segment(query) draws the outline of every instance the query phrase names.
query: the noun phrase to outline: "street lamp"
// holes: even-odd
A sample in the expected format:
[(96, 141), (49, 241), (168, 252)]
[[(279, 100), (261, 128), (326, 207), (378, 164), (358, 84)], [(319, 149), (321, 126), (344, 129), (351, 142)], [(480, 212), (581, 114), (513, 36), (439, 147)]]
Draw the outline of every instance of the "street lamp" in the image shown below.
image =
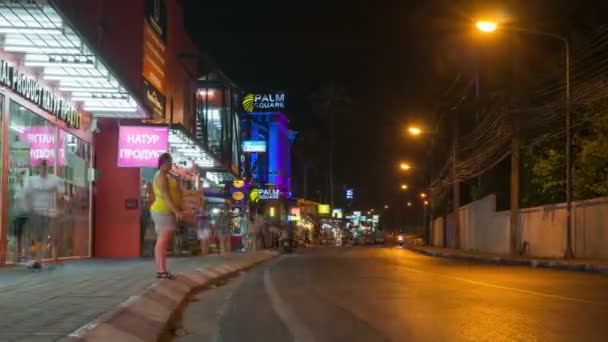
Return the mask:
[(421, 134), (423, 132), (421, 128), (415, 126), (411, 126), (408, 128), (408, 132), (412, 135), (417, 136)]
[(388, 209), (389, 207), (390, 206), (386, 205), (385, 204), (384, 209)]
[(496, 22), (488, 21), (478, 21), (476, 24), (476, 26), (480, 31), (485, 32), (492, 32), (496, 30), (497, 26)]
[(421, 194), (420, 192), (420, 197), (423, 198), (423, 199), (427, 197), (427, 194), (423, 192)]
[(402, 184), (401, 187), (402, 190), (407, 190), (408, 188), (409, 187), (405, 184)]
[[(566, 248), (565, 257), (570, 258), (574, 257), (571, 234), (572, 230), (571, 217), (572, 217), (571, 188), (572, 178), (571, 171), (571, 129), (570, 106), (570, 95), (571, 91), (570, 78), (570, 42), (567, 38), (557, 34), (518, 27), (507, 26), (506, 29), (550, 38), (561, 41), (564, 45), (565, 51), (565, 75), (566, 89), (565, 93), (566, 129), (566, 202)], [(480, 21), (475, 24), (479, 30), (483, 32), (492, 32), (496, 30), (498, 26), (496, 22), (488, 21)]]
[(407, 202), (407, 206), (410, 207), (412, 206), (412, 203), (411, 202)]
[(401, 163), (400, 166), (401, 169), (404, 170), (410, 170), (411, 168), (411, 166), (407, 163)]

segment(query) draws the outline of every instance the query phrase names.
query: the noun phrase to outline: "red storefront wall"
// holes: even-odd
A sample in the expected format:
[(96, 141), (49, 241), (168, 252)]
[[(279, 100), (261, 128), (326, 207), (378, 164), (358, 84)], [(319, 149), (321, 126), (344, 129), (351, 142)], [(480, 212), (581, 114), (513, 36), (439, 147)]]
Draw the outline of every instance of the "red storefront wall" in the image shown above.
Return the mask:
[[(99, 123), (100, 132), (95, 135), (96, 168), (99, 172), (100, 176), (95, 185), (95, 201), (94, 242), (93, 255), (99, 257), (123, 257), (140, 255), (141, 232), (140, 221), (141, 210), (126, 209), (125, 201), (131, 199), (140, 199), (140, 169), (117, 168), (118, 120), (104, 120)], [(52, 4), (64, 14), (77, 31), (82, 35), (116, 74), (125, 87), (142, 103), (142, 52), (144, 16), (144, 0), (54, 0)], [(198, 51), (184, 30), (183, 11), (175, 0), (167, 0), (168, 21), (166, 67), (166, 106), (165, 117), (173, 123), (182, 123), (189, 131), (194, 131), (194, 99), (196, 88), (197, 59)]]

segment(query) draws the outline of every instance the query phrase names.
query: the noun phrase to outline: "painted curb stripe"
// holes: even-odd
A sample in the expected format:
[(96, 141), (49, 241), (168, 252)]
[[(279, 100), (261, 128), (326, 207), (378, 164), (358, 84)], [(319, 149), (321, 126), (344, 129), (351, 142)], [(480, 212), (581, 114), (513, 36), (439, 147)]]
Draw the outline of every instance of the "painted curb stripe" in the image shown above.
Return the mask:
[(276, 256), (278, 254), (265, 252), (228, 261), (218, 265), (212, 265), (179, 275), (177, 280), (160, 280), (143, 290), (140, 295), (130, 297), (109, 314), (100, 316), (100, 318), (87, 324), (66, 337), (72, 340), (101, 341), (119, 342), (124, 341), (155, 341), (165, 330), (167, 321), (188, 295), (197, 288), (203, 286), (212, 281), (228, 274), (235, 273), (246, 268)]

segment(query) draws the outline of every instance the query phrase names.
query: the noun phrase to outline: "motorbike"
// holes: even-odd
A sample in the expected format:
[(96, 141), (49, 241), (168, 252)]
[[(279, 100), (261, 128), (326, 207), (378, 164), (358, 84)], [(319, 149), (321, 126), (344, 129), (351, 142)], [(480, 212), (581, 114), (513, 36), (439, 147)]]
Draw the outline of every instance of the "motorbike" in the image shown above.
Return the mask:
[(283, 238), (280, 240), (280, 244), (281, 252), (284, 253), (292, 253), (293, 251), (293, 244), (290, 238)]
[(403, 246), (405, 242), (405, 239), (403, 235), (398, 235), (397, 237), (397, 241), (399, 245), (399, 246)]

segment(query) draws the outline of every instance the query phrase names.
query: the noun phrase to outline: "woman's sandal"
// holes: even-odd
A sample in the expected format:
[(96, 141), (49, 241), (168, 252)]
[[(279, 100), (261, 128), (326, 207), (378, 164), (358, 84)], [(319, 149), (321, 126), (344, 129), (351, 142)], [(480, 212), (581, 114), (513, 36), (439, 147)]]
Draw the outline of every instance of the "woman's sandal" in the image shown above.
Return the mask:
[(157, 272), (156, 275), (157, 278), (160, 279), (166, 279), (173, 280), (177, 277), (169, 272)]

